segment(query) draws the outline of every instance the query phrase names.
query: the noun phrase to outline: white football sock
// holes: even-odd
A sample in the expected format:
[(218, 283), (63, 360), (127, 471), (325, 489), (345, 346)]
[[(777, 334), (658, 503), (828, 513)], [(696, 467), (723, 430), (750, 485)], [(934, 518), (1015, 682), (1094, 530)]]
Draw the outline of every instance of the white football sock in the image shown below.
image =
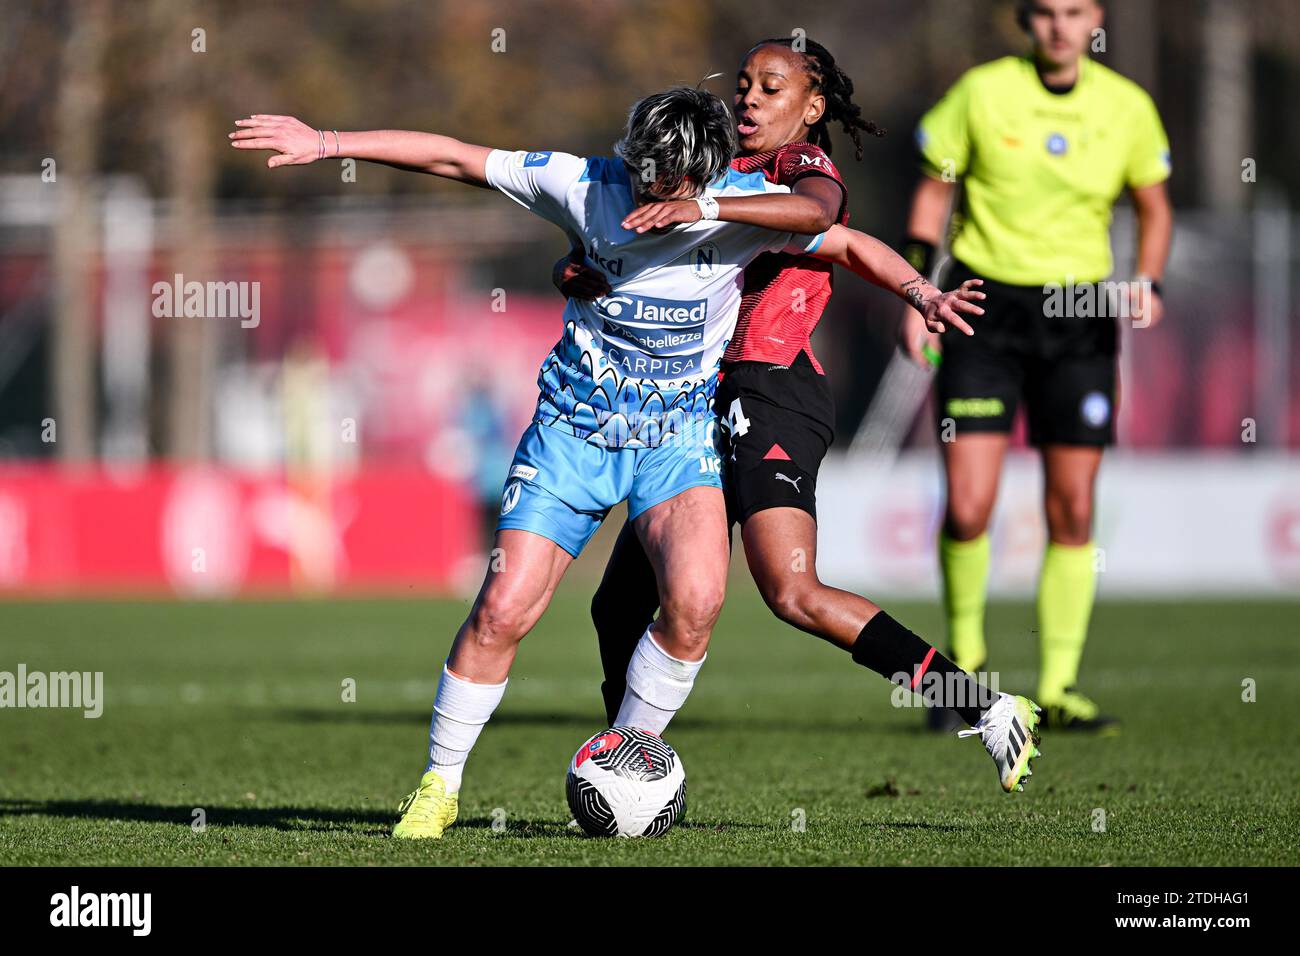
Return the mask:
[(674, 715), (687, 699), (704, 658), (695, 662), (679, 660), (661, 649), (648, 628), (638, 643), (627, 670), (627, 688), (615, 722), (618, 726), (631, 726), (662, 735)]
[(445, 665), (435, 699), (430, 729), (430, 759), (425, 772), (436, 769), (445, 782), (448, 793), (455, 793), (460, 789), (464, 765), (484, 726), (502, 699), (508, 680), (497, 684), (474, 683), (453, 673)]

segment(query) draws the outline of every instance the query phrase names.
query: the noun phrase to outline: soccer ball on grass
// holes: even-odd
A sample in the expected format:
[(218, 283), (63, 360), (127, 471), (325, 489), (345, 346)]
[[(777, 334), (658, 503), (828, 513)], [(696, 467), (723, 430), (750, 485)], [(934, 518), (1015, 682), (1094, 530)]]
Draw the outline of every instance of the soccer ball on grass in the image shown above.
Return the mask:
[(659, 737), (649, 732), (629, 727), (613, 727), (593, 736), (580, 747), (570, 763), (566, 779), (566, 793), (570, 810), (582, 830), (592, 836), (661, 836), (685, 811), (685, 774), (681, 761), (672, 747)]

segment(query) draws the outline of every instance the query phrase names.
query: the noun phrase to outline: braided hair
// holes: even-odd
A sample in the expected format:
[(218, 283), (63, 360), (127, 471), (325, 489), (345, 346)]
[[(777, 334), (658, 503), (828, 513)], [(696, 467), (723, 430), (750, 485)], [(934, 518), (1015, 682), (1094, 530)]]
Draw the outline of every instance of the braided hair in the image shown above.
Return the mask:
[(828, 120), (840, 123), (854, 143), (856, 159), (861, 160), (863, 155), (861, 131), (882, 138), (887, 131), (872, 121), (862, 118), (860, 107), (852, 101), (854, 85), (849, 76), (837, 65), (833, 56), (824, 46), (808, 38), (802, 38), (803, 51), (794, 50), (794, 37), (764, 39), (752, 49), (767, 45), (777, 45), (787, 47), (802, 55), (804, 68), (813, 89), (822, 93), (826, 100), (826, 108), (822, 116), (809, 130), (809, 142), (821, 148), (829, 155), (832, 151)]

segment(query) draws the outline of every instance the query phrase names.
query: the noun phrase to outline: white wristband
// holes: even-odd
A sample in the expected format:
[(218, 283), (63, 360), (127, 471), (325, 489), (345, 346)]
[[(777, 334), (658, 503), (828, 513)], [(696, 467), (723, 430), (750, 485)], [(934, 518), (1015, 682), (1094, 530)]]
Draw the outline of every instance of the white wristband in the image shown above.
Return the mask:
[(717, 220), (719, 217), (719, 207), (716, 199), (710, 196), (697, 197), (696, 202), (699, 207), (702, 220)]

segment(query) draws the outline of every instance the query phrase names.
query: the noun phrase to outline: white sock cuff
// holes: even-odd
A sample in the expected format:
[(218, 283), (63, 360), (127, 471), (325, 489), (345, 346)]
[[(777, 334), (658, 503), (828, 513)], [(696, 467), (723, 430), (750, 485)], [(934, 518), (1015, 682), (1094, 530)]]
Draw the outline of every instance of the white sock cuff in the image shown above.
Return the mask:
[(675, 711), (683, 705), (691, 690), (695, 677), (707, 656), (698, 661), (685, 661), (675, 658), (660, 647), (648, 628), (638, 643), (628, 667), (627, 686), (641, 699), (662, 710)]
[(435, 714), (460, 723), (475, 725), (485, 724), (501, 701), (509, 679), (498, 684), (487, 684), (470, 681), (455, 674), (444, 664), (442, 677), (438, 687), (434, 705)]

